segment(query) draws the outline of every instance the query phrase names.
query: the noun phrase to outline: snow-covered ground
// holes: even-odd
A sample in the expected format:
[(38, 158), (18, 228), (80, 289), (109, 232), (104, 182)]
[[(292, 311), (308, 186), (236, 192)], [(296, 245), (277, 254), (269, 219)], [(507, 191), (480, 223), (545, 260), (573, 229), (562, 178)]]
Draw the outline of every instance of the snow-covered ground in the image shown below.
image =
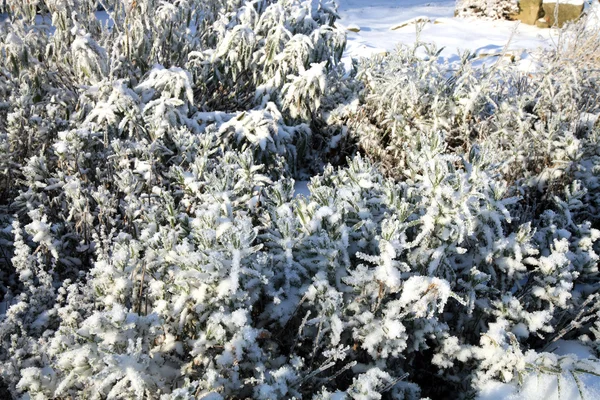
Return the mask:
[[(439, 48), (444, 47), (441, 56), (451, 62), (457, 59), (458, 50), (468, 50), (482, 54), (496, 54), (502, 51), (508, 42), (508, 50), (513, 54), (527, 58), (523, 51), (551, 45), (555, 30), (543, 29), (511, 21), (493, 21), (478, 19), (454, 18), (455, 1), (443, 0), (339, 0), (340, 25), (354, 30), (348, 30), (346, 57), (359, 57), (393, 50), (398, 43), (413, 44), (416, 39), (416, 20), (430, 20), (422, 28), (420, 41), (435, 43)], [(361, 29), (357, 32), (353, 32), (357, 28)]]
[[(589, 348), (576, 341), (569, 341), (559, 340), (549, 350), (558, 358), (562, 371), (553, 373), (542, 373), (534, 372), (524, 375), (522, 387), (518, 388), (512, 384), (507, 384), (496, 381), (491, 381), (483, 385), (483, 389), (479, 395), (478, 400), (559, 400), (564, 399), (573, 400), (600, 399), (600, 378), (594, 373), (585, 373), (587, 359), (591, 364), (595, 358)], [(575, 359), (581, 360), (575, 366), (573, 363)]]

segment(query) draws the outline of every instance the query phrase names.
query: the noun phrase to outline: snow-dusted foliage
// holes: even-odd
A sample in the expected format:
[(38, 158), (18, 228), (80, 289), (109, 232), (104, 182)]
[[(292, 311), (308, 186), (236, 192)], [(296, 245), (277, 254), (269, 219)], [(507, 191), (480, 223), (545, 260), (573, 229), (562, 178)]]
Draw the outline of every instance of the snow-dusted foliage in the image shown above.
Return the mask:
[[(440, 64), (435, 47), (420, 43), (387, 56), (364, 60), (357, 66), (357, 77), (365, 84), (357, 102), (337, 108), (328, 114), (330, 124), (346, 124), (349, 137), (353, 137), (365, 153), (378, 161), (386, 171), (412, 188), (403, 193), (417, 194), (414, 184), (427, 190), (420, 197), (427, 207), (410, 220), (420, 231), (408, 244), (417, 248), (407, 254), (406, 268), (418, 268), (423, 275), (440, 277), (451, 283), (450, 289), (467, 305), (465, 309), (451, 313), (449, 328), (435, 340), (440, 351), (430, 361), (448, 372), (445, 389), (465, 365), (478, 365), (469, 372), (474, 386), (484, 388), (488, 381), (521, 382), (525, 373), (527, 349), (544, 350), (561, 337), (576, 337), (593, 347), (594, 320), (598, 319), (598, 264), (600, 251), (597, 188), (599, 115), (597, 53), (600, 41), (596, 32), (585, 31), (582, 25), (562, 34), (557, 50), (539, 54), (539, 71), (525, 76), (515, 64), (501, 59), (488, 68), (467, 53), (459, 65)], [(415, 289), (415, 298), (424, 302), (428, 298)], [(387, 272), (386, 282), (392, 282), (394, 274)]]
[(473, 17), (495, 19), (511, 19), (511, 16), (518, 14), (520, 9), (518, 0), (456, 0), (455, 15), (459, 17)]
[[(440, 63), (432, 46), (425, 60), (412, 49), (356, 63), (348, 74), (338, 65), (346, 38), (335, 26), (335, 4), (322, 0), (99, 1), (109, 20), (96, 19), (96, 1), (55, 0), (9, 1), (10, 17), (0, 30), (0, 394), (25, 399), (283, 399), (401, 399), (512, 396), (528, 396), (538, 381), (566, 396), (593, 396), (600, 369), (600, 239), (598, 58), (599, 38), (586, 31), (586, 41), (560, 42), (558, 50), (542, 54), (540, 72), (525, 76), (505, 62), (477, 68), (467, 53), (456, 70)], [(309, 195), (293, 197), (293, 178), (313, 172)]]

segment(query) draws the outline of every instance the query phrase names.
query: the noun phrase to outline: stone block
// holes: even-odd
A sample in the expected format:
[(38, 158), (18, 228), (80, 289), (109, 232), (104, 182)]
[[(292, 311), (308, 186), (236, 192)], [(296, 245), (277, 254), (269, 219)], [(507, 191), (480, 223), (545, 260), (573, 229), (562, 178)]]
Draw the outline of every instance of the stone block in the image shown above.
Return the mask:
[(510, 16), (514, 20), (518, 20), (523, 23), (531, 25), (535, 25), (540, 17), (542, 12), (542, 0), (519, 0), (519, 12)]
[[(565, 23), (578, 20), (582, 13), (584, 8), (583, 1), (579, 5), (577, 1), (572, 0), (564, 3), (548, 2), (544, 2), (542, 6), (544, 14), (544, 18), (547, 22), (549, 26), (553, 27), (555, 26), (560, 28), (564, 26)], [(558, 11), (555, 19), (555, 13), (558, 7)]]

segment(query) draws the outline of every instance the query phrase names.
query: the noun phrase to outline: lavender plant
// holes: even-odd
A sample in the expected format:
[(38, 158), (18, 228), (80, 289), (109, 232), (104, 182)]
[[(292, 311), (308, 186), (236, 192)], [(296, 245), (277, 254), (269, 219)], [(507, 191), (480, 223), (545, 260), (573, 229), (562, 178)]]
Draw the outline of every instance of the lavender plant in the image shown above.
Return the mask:
[[(568, 42), (583, 35), (580, 27), (569, 28), (556, 50), (540, 54), (543, 67), (529, 77), (502, 60), (490, 67), (475, 66), (467, 53), (458, 65), (439, 64), (436, 48), (425, 44), (425, 59), (414, 48), (356, 63), (348, 74), (339, 64), (346, 38), (335, 25), (336, 5), (325, 0), (100, 1), (108, 20), (98, 20), (95, 1), (55, 0), (24, 2), (9, 0), (10, 20), (0, 26), (0, 291), (0, 377), (13, 398), (183, 399), (274, 398), (352, 399), (482, 397), (499, 387), (525, 396), (535, 378), (585, 397), (587, 379), (598, 376), (600, 228), (598, 218), (598, 73), (595, 40)], [(315, 171), (308, 196), (294, 196), (294, 178)], [(580, 346), (578, 354), (558, 354), (563, 343)], [(328, 159), (342, 166), (324, 165)]]

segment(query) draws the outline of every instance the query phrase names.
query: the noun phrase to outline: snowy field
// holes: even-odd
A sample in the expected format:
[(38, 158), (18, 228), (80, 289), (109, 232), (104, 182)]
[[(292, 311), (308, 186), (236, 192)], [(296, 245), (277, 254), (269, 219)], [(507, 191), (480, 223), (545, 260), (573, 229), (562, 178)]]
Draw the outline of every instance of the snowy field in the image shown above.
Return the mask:
[[(454, 18), (455, 2), (446, 0), (374, 0), (370, 1), (356, 0), (339, 0), (340, 24), (348, 29), (346, 57), (359, 57), (393, 50), (400, 43), (411, 45), (416, 41), (416, 21), (426, 21), (421, 32), (420, 40), (429, 43), (435, 43), (439, 48), (444, 47), (440, 57), (451, 62), (457, 60), (459, 51), (467, 50), (482, 55), (499, 54), (508, 43), (508, 51), (519, 59), (526, 58), (528, 50), (551, 45), (554, 30), (539, 28), (511, 21), (492, 21), (477, 19)], [(360, 31), (354, 32), (358, 27)]]

